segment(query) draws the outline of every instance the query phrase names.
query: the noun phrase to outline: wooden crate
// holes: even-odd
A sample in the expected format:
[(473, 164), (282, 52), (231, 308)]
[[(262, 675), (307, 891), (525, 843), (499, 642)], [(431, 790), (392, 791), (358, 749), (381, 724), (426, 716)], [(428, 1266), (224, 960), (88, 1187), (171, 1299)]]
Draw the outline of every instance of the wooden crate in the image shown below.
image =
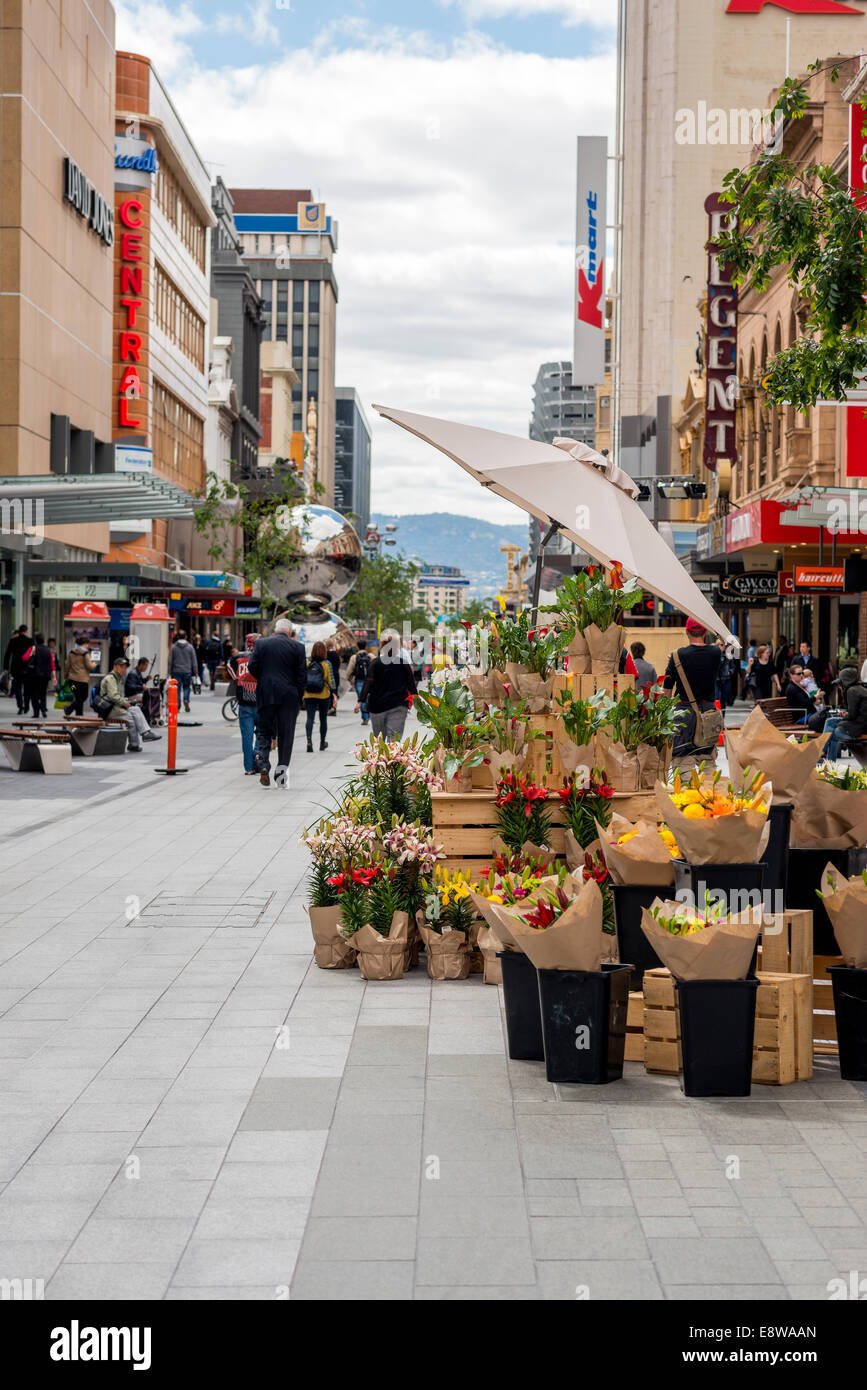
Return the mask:
[(644, 1012), (643, 995), (639, 992), (630, 992), (628, 1000), (625, 1061), (644, 1062)]
[[(466, 794), (446, 792), (432, 794), (434, 840), (445, 849), (444, 866), (451, 870), (459, 869), (474, 875), (490, 864), (493, 854), (492, 837), (496, 833), (497, 819), (493, 789), (480, 789)], [(631, 820), (656, 816), (654, 792), (642, 793), (616, 793), (612, 803), (614, 811)], [(561, 857), (565, 855), (565, 824), (559, 798), (551, 793), (545, 805), (552, 824), (550, 848)]]
[[(794, 975), (786, 973), (759, 972), (760, 985), (757, 994), (752, 1081), (757, 1084), (786, 1085), (812, 1077), (812, 1044), (808, 1036), (811, 1013), (811, 978), (809, 974)], [(666, 970), (652, 970), (644, 974), (644, 994), (645, 1067), (648, 1071), (676, 1075), (682, 1068), (680, 1021), (674, 980)]]
[[(811, 982), (811, 998), (810, 1011), (812, 1022), (809, 1028), (813, 1053), (819, 1055), (837, 1055), (836, 1026), (831, 978), (828, 972), (829, 966), (841, 963), (842, 956), (813, 956), (813, 913), (806, 909), (790, 909), (771, 916), (772, 928), (764, 927), (759, 955), (762, 970), (779, 973), (809, 974)], [(802, 1017), (800, 1024), (802, 1031), (801, 1050), (806, 1048), (807, 1021)]]

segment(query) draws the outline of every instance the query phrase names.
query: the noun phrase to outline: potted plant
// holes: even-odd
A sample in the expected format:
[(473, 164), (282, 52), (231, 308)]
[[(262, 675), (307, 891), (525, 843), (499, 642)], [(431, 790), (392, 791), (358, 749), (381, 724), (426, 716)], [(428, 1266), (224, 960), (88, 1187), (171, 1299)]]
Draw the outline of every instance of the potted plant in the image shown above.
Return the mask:
[(867, 870), (848, 878), (833, 863), (829, 862), (818, 894), (831, 922), (836, 940), (843, 958), (841, 963), (829, 967), (833, 988), (841, 1078), (852, 1081), (867, 1081)]
[(610, 873), (609, 885), (612, 898), (619, 960), (632, 965), (631, 989), (642, 990), (644, 971), (661, 967), (661, 962), (641, 929), (643, 908), (649, 909), (659, 896), (660, 889), (671, 887), (674, 882), (673, 860), (680, 857), (679, 849), (667, 828), (640, 821), (633, 826), (620, 817), (613, 817), (607, 828), (598, 825), (600, 850)]
[(667, 779), (673, 737), (677, 728), (677, 699), (656, 688), (648, 691), (627, 689), (605, 707), (604, 724), (596, 743), (598, 759), (614, 789), (623, 792), (633, 792), (653, 789), (657, 782)]
[(590, 652), (591, 670), (598, 675), (615, 676), (618, 672), (624, 637), (623, 616), (643, 600), (643, 589), (637, 578), (623, 582), (622, 565), (614, 562), (607, 577), (604, 570), (591, 566), (587, 572), (589, 580), (582, 595), (583, 615), (583, 634)]
[(397, 872), (394, 866), (375, 865), (365, 871), (352, 871), (349, 884), (343, 885), (344, 900), (343, 913), (346, 933), (357, 953), (359, 969), (366, 980), (394, 980), (402, 977), (407, 966), (409, 915), (400, 905), (402, 897), (396, 881)]
[(534, 785), (527, 777), (513, 771), (506, 771), (496, 784), (495, 803), (499, 838), (508, 851), (514, 854), (523, 852), (526, 845), (533, 847), (528, 852), (533, 854), (533, 848), (543, 849), (547, 847), (551, 827), (550, 818), (544, 807), (548, 797), (548, 789)]
[(680, 1019), (684, 1093), (689, 1096), (749, 1096), (752, 1073), (756, 1002), (759, 981), (751, 971), (762, 919), (735, 921), (721, 907), (696, 909), (682, 902), (658, 901), (643, 914), (643, 929), (660, 959), (674, 978)]
[(345, 902), (341, 890), (353, 883), (351, 873), (361, 873), (371, 861), (375, 851), (378, 833), (376, 825), (357, 824), (352, 816), (343, 814), (330, 819), (324, 818), (304, 834), (303, 842), (310, 849), (313, 862), (310, 884), (308, 909), (314, 941), (314, 959), (319, 967), (325, 969), (346, 968), (355, 964), (355, 952), (347, 942), (344, 913)]
[(590, 671), (590, 650), (583, 632), (590, 621), (584, 602), (586, 592), (591, 582), (591, 571), (582, 570), (565, 577), (557, 595), (557, 603), (546, 607), (540, 611), (558, 614), (560, 627), (564, 629), (568, 644), (565, 652), (570, 673), (584, 674)]
[(867, 866), (867, 773), (860, 769), (839, 769), (837, 765), (824, 763), (811, 775), (797, 797), (791, 825), (791, 842), (788, 859), (785, 902), (788, 908), (811, 908), (814, 913), (814, 951), (820, 955), (835, 954), (833, 927), (821, 891), (827, 866), (831, 865), (847, 879), (859, 875)]
[(574, 838), (573, 854), (577, 846), (582, 852), (598, 838), (598, 826), (607, 827), (611, 820), (614, 791), (602, 772), (595, 768), (589, 769), (585, 767), (577, 770), (564, 780), (564, 784), (558, 791), (562, 811), (568, 831)]
[(484, 761), (485, 724), (476, 718), (475, 701), (470, 691), (458, 680), (449, 680), (442, 686), (440, 695), (420, 691), (414, 700), (414, 708), (420, 723), (431, 730), (431, 735), (423, 746), (425, 753), (433, 756), (435, 766), (442, 777), (446, 790), (470, 792), (472, 788), (472, 770)]
[(566, 739), (556, 738), (557, 751), (566, 772), (573, 772), (581, 766), (593, 767), (596, 762), (596, 737), (605, 725), (612, 702), (606, 692), (602, 691), (587, 699), (575, 698), (570, 692), (562, 691), (557, 702)]
[(733, 893), (762, 893), (764, 870), (763, 854), (769, 834), (768, 810), (772, 793), (762, 774), (746, 770), (743, 782), (736, 787), (717, 770), (710, 779), (703, 775), (703, 769), (695, 769), (687, 786), (676, 773), (671, 795), (661, 783), (657, 783), (656, 798), (660, 812), (683, 852), (684, 859), (674, 861), (677, 894), (691, 893), (693, 902), (704, 900), (704, 891), (721, 893), (730, 898)]
[(471, 931), (476, 918), (476, 911), (469, 884), (461, 873), (449, 873), (438, 866), (433, 876), (424, 884), (424, 909), (418, 918), (418, 925), (426, 949), (428, 973), (431, 979), (442, 980), (466, 979), (470, 971), (471, 957)]
[(357, 778), (347, 787), (347, 796), (366, 799), (372, 818), (391, 824), (395, 816), (398, 820), (432, 822), (430, 791), (442, 789), (442, 781), (432, 770), (429, 759), (422, 749), (419, 734), (414, 734), (412, 738), (399, 742), (391, 742), (382, 737), (374, 737), (356, 746), (352, 757), (361, 764)]

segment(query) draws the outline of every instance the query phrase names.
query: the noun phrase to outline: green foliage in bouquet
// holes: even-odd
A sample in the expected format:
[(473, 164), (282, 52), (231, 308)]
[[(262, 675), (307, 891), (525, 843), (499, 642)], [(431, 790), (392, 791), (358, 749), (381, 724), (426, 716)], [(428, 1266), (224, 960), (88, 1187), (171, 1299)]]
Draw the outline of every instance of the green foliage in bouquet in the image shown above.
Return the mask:
[(524, 609), (514, 620), (504, 616), (494, 621), (491, 626), (491, 663), (502, 670), (508, 662), (525, 666), (531, 671), (545, 679), (564, 656), (572, 636), (569, 632), (532, 623), (532, 613)]
[(336, 873), (336, 866), (324, 858), (314, 858), (308, 884), (308, 900), (311, 907), (330, 907), (338, 904), (339, 898), (338, 890), (330, 881)]
[(381, 873), (374, 879), (368, 891), (368, 923), (382, 936), (387, 937), (390, 931), (393, 917), (396, 912), (407, 910), (405, 906), (405, 897), (399, 881), (399, 870), (392, 866)]
[(459, 680), (448, 680), (437, 695), (420, 691), (415, 698), (414, 708), (420, 723), (432, 732), (422, 747), (426, 755), (433, 755), (440, 747), (444, 753), (443, 769), (446, 780), (454, 778), (463, 769), (477, 767), (484, 761), (484, 754), (481, 745), (487, 741), (484, 721), (476, 718), (474, 696)]
[(569, 627), (567, 645), (577, 631), (583, 634), (587, 627), (594, 625), (601, 631), (622, 624), (624, 615), (642, 601), (643, 588), (637, 579), (623, 580), (621, 564), (615, 563), (607, 576), (604, 569), (594, 566), (566, 578), (558, 596), (558, 602), (546, 608), (545, 612), (557, 612)]
[(526, 842), (546, 848), (551, 827), (550, 818), (545, 809), (548, 793), (546, 788), (534, 785), (527, 777), (510, 770), (503, 775), (496, 787), (495, 802), (499, 836), (512, 853), (519, 853)]
[(605, 721), (610, 728), (613, 741), (619, 743), (629, 752), (635, 752), (642, 745), (649, 745), (661, 753), (675, 734), (677, 727), (677, 697), (652, 689), (648, 691), (625, 690), (606, 712)]
[(570, 740), (580, 746), (586, 745), (606, 725), (609, 710), (613, 707), (613, 702), (605, 691), (601, 691), (586, 700), (576, 699), (568, 692), (563, 691), (558, 697), (558, 703), (563, 715), (563, 727)]
[(848, 791), (857, 791), (867, 789), (867, 773), (864, 769), (848, 768), (838, 772), (832, 763), (819, 768), (818, 775), (820, 779), (840, 789)]
[(558, 791), (565, 821), (580, 846), (585, 850), (597, 837), (595, 821), (604, 828), (611, 822), (613, 789), (607, 782), (603, 773), (597, 769), (578, 768), (572, 776), (565, 779), (563, 787)]

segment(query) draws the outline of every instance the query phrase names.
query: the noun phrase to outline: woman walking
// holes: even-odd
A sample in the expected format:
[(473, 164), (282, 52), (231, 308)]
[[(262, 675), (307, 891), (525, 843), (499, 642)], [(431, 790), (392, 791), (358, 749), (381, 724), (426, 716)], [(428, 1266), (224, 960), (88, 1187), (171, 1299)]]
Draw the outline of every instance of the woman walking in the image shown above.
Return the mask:
[(64, 672), (65, 678), (72, 688), (73, 694), (72, 700), (65, 710), (65, 718), (82, 717), (89, 692), (89, 678), (94, 668), (91, 664), (89, 650), (80, 632), (75, 632), (74, 642), (67, 655)]
[(42, 634), (38, 633), (34, 638), (34, 644), (29, 653), (25, 654), (26, 688), (31, 705), (33, 717), (47, 717), (47, 705), (46, 700), (48, 685), (55, 677), (55, 659)]
[(764, 643), (758, 649), (748, 668), (748, 680), (751, 676), (754, 685), (755, 697), (756, 702), (770, 698), (775, 694), (780, 695), (781, 688), (774, 664), (770, 647)]
[(327, 749), (327, 715), (334, 699), (332, 669), (325, 644), (320, 641), (313, 646), (307, 669), (307, 681), (304, 702), (306, 713), (307, 752), (313, 752), (313, 731), (318, 713), (320, 728), (320, 751)]

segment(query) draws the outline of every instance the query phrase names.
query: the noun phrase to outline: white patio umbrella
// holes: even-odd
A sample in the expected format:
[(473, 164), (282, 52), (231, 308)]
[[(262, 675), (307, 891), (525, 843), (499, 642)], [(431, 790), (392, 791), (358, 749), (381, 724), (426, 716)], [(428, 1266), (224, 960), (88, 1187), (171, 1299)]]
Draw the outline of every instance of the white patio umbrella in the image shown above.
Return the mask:
[(543, 525), (558, 531), (604, 565), (620, 561), (626, 575), (639, 579), (643, 587), (739, 649), (738, 643), (635, 500), (639, 490), (626, 473), (594, 450), (572, 440), (559, 440), (553, 445), (454, 422), (374, 405), (379, 414), (432, 445), (459, 464), (481, 484), (538, 519)]

